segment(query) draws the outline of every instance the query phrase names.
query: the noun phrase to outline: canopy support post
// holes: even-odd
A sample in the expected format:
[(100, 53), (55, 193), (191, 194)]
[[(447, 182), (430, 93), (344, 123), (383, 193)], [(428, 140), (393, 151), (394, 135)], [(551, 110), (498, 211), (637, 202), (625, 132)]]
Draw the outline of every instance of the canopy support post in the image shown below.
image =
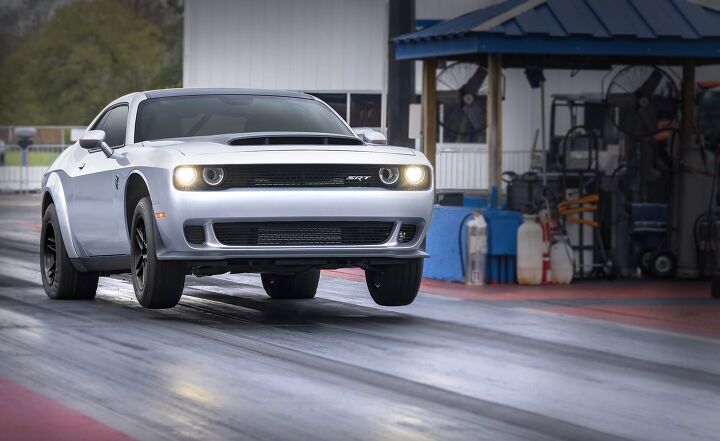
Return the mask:
[(488, 189), (492, 191), (493, 187), (497, 189), (496, 198), (492, 205), (497, 207), (501, 207), (502, 179), (502, 56), (499, 54), (488, 54), (488, 83), (487, 106), (487, 135), (488, 157)]
[(423, 59), (422, 104), (422, 131), (423, 151), (426, 156), (434, 168), (436, 163), (437, 125), (437, 105), (436, 82), (436, 77), (437, 59)]

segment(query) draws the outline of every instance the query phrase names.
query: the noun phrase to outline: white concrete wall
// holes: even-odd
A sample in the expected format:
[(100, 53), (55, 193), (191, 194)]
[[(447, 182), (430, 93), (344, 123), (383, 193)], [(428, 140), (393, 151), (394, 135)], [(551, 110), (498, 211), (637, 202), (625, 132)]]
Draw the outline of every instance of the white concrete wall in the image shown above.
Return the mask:
[(317, 91), (380, 91), (382, 86), (384, 43), (386, 39), (386, 0), (185, 0), (184, 86), (189, 87), (242, 87), (287, 89)]

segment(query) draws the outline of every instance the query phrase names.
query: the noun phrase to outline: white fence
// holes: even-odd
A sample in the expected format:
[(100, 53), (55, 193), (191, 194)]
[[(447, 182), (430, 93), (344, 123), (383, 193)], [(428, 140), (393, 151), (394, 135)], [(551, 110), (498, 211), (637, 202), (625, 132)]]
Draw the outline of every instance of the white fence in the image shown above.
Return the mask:
[(22, 166), (22, 150), (17, 146), (8, 146), (4, 151), (2, 155), (2, 160), (0, 168), (0, 191), (5, 192), (19, 192), (36, 191), (40, 190), (42, 177), (47, 168), (57, 155), (58, 155), (67, 147), (64, 145), (34, 145), (29, 147), (27, 152), (28, 158), (28, 166)]
[(42, 177), (48, 166), (30, 166), (26, 167), (20, 166), (2, 166), (0, 169), (0, 191), (7, 192), (21, 192), (36, 191), (40, 190)]
[[(451, 146), (438, 146), (436, 161), (436, 188), (442, 190), (454, 189), (461, 190), (487, 190), (488, 168), (488, 154), (486, 146), (467, 147)], [(530, 170), (531, 158), (531, 151), (505, 151), (502, 158), (503, 171), (513, 171), (520, 174)]]

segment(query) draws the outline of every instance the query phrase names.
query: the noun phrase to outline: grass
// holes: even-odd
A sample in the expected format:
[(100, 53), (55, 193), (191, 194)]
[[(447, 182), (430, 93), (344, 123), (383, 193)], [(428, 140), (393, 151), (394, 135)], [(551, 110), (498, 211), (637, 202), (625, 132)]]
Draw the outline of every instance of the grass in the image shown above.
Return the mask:
[[(50, 152), (34, 152), (30, 151), (28, 155), (28, 162), (29, 166), (50, 166), (60, 153)], [(15, 150), (15, 151), (6, 152), (4, 165), (11, 166), (17, 166), (21, 165), (21, 156), (19, 151)]]

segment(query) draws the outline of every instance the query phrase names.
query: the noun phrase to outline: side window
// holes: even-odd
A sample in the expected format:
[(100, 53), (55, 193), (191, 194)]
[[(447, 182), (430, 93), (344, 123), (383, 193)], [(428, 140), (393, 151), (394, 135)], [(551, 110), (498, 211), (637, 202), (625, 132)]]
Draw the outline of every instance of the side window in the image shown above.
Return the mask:
[(112, 109), (105, 113), (93, 129), (104, 130), (106, 134), (105, 140), (110, 147), (117, 147), (125, 144), (125, 138), (127, 123), (128, 111), (128, 106), (120, 106)]

